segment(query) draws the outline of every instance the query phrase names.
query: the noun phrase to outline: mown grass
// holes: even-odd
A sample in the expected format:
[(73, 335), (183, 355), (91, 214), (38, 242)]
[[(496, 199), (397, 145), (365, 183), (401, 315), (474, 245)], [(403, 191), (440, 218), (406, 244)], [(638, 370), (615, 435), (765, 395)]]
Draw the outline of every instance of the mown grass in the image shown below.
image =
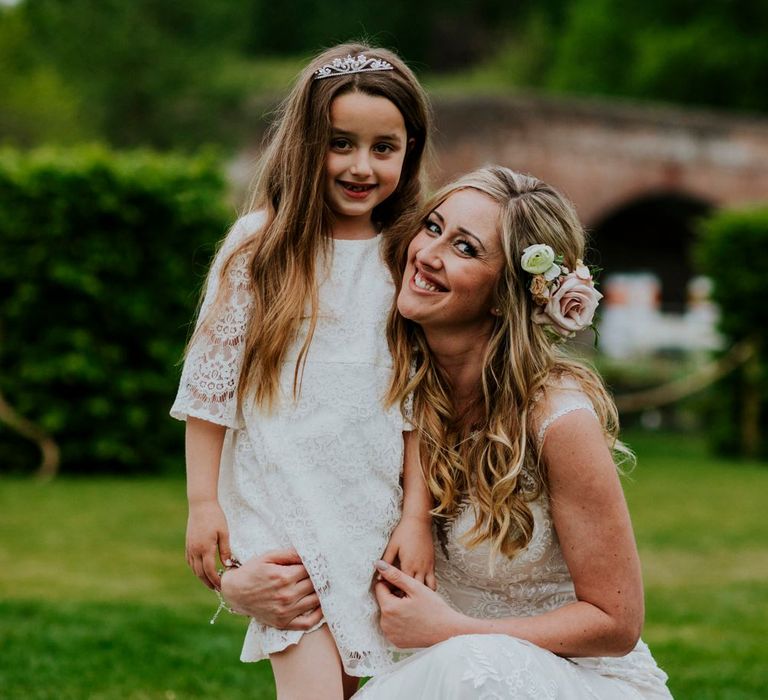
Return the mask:
[[(238, 659), (245, 621), (225, 616), (213, 627), (208, 622), (216, 602), (186, 569), (182, 554), (185, 511), (183, 482), (179, 479), (61, 479), (47, 486), (14, 478), (0, 481), (0, 697), (19, 700), (224, 698), (265, 700), (275, 695), (267, 664), (241, 664)], [(639, 454), (639, 466), (624, 482), (644, 565), (647, 603), (645, 638), (670, 677), (670, 687), (677, 699), (727, 700), (764, 698), (768, 677), (763, 651), (768, 599), (768, 527), (765, 516), (765, 495), (768, 491), (768, 466), (710, 458), (697, 439), (675, 436), (646, 436), (638, 434), (627, 437)]]

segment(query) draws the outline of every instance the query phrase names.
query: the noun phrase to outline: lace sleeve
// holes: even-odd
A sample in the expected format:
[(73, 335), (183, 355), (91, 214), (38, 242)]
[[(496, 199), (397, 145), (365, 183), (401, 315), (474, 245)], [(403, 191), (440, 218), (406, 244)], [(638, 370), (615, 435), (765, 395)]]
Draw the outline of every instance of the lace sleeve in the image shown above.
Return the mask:
[(537, 417), (537, 429), (536, 433), (538, 444), (542, 444), (548, 429), (559, 419), (568, 414), (577, 410), (586, 410), (597, 418), (597, 414), (591, 401), (574, 379), (561, 379), (554, 385), (547, 388), (542, 396), (538, 399), (535, 409)]
[[(263, 215), (256, 213), (241, 218), (234, 225), (213, 261), (204, 298), (196, 326), (195, 336), (184, 363), (178, 392), (170, 412), (171, 417), (181, 420), (191, 416), (235, 429), (243, 428), (244, 423), (237, 406), (237, 387), (243, 359), (244, 336), (252, 306), (249, 279), (247, 255), (237, 256), (224, 279), (220, 279), (222, 266), (233, 250), (263, 222)], [(201, 322), (212, 308), (223, 284), (220, 310), (207, 324), (206, 329), (200, 330)]]

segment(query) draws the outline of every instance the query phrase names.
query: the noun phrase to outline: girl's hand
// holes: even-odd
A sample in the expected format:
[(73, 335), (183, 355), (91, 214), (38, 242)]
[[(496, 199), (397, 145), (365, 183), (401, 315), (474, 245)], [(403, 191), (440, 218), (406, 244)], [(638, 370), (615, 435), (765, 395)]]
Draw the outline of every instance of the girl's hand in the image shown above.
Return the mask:
[(388, 564), (398, 563), (402, 572), (425, 584), (434, 591), (436, 587), (436, 580), (434, 574), (434, 548), (432, 536), (432, 523), (431, 516), (424, 517), (404, 515), (393, 531), (386, 549), (381, 559)]
[(186, 537), (186, 559), (188, 564), (198, 578), (210, 589), (220, 590), (221, 581), (217, 569), (217, 548), (222, 564), (232, 560), (227, 522), (222, 509), (216, 500), (190, 503)]
[(441, 596), (423, 584), (394, 567), (380, 561), (377, 565), (381, 579), (375, 585), (374, 591), (381, 611), (380, 624), (383, 633), (388, 640), (398, 648), (406, 649), (427, 647), (466, 632), (465, 616), (452, 609)]

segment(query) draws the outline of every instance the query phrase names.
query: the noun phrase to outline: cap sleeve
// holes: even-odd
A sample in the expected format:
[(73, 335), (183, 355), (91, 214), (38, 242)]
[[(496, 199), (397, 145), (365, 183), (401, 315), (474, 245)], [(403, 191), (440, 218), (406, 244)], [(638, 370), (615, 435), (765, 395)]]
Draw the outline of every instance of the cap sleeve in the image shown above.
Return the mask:
[(538, 444), (542, 445), (548, 429), (558, 420), (568, 414), (578, 410), (586, 410), (597, 418), (597, 414), (591, 401), (575, 379), (568, 377), (562, 377), (545, 388), (536, 400), (533, 412), (534, 424)]
[[(185, 420), (190, 416), (235, 429), (243, 428), (244, 422), (238, 409), (237, 390), (244, 354), (245, 334), (253, 303), (249, 284), (248, 255), (244, 253), (235, 258), (223, 280), (220, 273), (229, 255), (250, 235), (263, 225), (264, 217), (262, 213), (254, 213), (241, 218), (235, 223), (218, 252), (212, 264), (192, 343), (185, 358), (178, 391), (170, 413), (176, 419)], [(218, 311), (202, 331), (199, 326), (211, 309), (221, 290), (222, 297)]]

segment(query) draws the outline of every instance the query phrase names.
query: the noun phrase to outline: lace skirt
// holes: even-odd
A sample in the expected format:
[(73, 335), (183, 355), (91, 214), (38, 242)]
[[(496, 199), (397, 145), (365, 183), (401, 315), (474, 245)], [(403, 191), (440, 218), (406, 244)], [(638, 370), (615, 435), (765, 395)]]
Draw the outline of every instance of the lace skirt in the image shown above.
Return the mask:
[(670, 700), (671, 696), (665, 685), (665, 674), (655, 667), (636, 678), (634, 672), (626, 678), (605, 675), (529, 643), (506, 635), (466, 635), (453, 638), (418, 652), (371, 680), (354, 696), (354, 700), (390, 700), (395, 697), (417, 700)]
[[(259, 413), (245, 402), (246, 429), (232, 432), (222, 454), (218, 495), (229, 525), (233, 553), (242, 562), (273, 549), (295, 547), (312, 581), (347, 673), (358, 676), (376, 675), (392, 665), (397, 655), (378, 629), (378, 606), (371, 590), (376, 562), (384, 551), (391, 531), (400, 518), (402, 491), (399, 484), (403, 455), (403, 419), (398, 409), (383, 411), (380, 399), (391, 370), (385, 366), (356, 372), (339, 363), (306, 363), (300, 403), (284, 401), (273, 414)], [(240, 660), (257, 661), (299, 642), (304, 632), (279, 630), (251, 621)], [(286, 395), (292, 386), (292, 370), (282, 378)]]

